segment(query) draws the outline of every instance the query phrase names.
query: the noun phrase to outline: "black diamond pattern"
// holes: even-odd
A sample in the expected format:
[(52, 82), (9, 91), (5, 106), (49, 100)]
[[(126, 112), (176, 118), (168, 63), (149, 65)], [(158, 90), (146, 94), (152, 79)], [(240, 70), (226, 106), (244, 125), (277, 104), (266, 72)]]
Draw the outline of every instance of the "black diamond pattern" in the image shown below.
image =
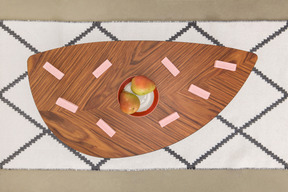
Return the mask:
[(99, 171), (101, 166), (105, 164), (106, 162), (110, 160), (110, 158), (105, 158), (103, 159), (96, 165), (92, 167), (92, 171), (93, 170)]
[(2, 96), (4, 92), (8, 91), (9, 89), (13, 87), (26, 77), (27, 77), (28, 73), (26, 70), (25, 72), (18, 77), (6, 86), (0, 90), (0, 95)]
[(101, 22), (95, 22), (96, 26), (99, 30), (101, 32), (111, 39), (111, 40), (115, 41), (119, 41), (119, 39), (105, 28), (101, 25)]
[(193, 22), (192, 25), (192, 26), (195, 30), (201, 34), (213, 43), (218, 46), (225, 46), (221, 43), (216, 39), (205, 31), (200, 27), (197, 25), (197, 22)]
[[(288, 167), (288, 163), (286, 162), (274, 153), (244, 131), (244, 130), (250, 126), (287, 99), (288, 95), (287, 91), (272, 80), (255, 67), (252, 71), (259, 76), (264, 81), (283, 94), (284, 95), (266, 108), (239, 128), (234, 125), (223, 117), (217, 115), (217, 119), (235, 131), (224, 138), (213, 147), (198, 158), (192, 163), (190, 163), (180, 155), (169, 147), (165, 147), (164, 150), (181, 162), (186, 165), (187, 169), (195, 169), (197, 165), (206, 159), (224, 145), (237, 135), (241, 135), (268, 155), (284, 166), (286, 170)], [(28, 73), (24, 72), (19, 77), (0, 90), (0, 100), (9, 106), (35, 126), (42, 130), (42, 133), (37, 135), (0, 163), (0, 168), (1, 168), (12, 160), (22, 152), (47, 134), (65, 147), (76, 156), (91, 167), (92, 170), (100, 170), (101, 166), (111, 159), (104, 158), (96, 165), (78, 152), (61, 142), (51, 131), (42, 125), (2, 95), (7, 91), (12, 88), (23, 79), (27, 77)], [(192, 28), (201, 34), (217, 46), (225, 46), (203, 29), (197, 25), (196, 21), (188, 22), (186, 27), (177, 32), (166, 41), (173, 41), (188, 31)], [(96, 28), (112, 40), (119, 41), (119, 39), (101, 25), (101, 22), (93, 22), (92, 25), (83, 32), (66, 44), (65, 46), (69, 46), (76, 43)], [(34, 53), (38, 53), (39, 51), (6, 25), (0, 20), (0, 27), (9, 34)], [(285, 25), (256, 45), (249, 51), (254, 52), (258, 50), (285, 31), (288, 29), (288, 20)]]
[(168, 41), (174, 41), (179, 37), (189, 30), (193, 25), (195, 22), (188, 22), (187, 26), (183, 28), (174, 35), (167, 40)]
[(258, 44), (249, 51), (251, 52), (255, 52), (266, 44), (268, 43), (276, 37), (280, 35), (283, 32), (287, 30), (288, 26), (288, 20), (285, 25), (278, 30), (274, 32), (274, 33), (270, 35), (265, 39)]
[[(13, 87), (22, 80), (28, 75), (27, 71), (26, 71), (12, 82), (10, 83), (2, 89), (1, 88), (0, 95), (0, 100), (2, 101), (17, 112), (26, 119), (37, 127), (43, 130), (43, 134), (47, 133), (53, 138), (65, 147), (70, 151), (76, 156), (90, 166), (93, 170), (95, 167), (100, 168), (100, 165), (95, 165), (79, 152), (66, 145), (61, 141), (48, 129), (47, 129), (29, 115), (27, 114), (22, 110), (6, 98), (3, 95), (3, 93)], [(3, 166), (13, 159), (22, 152), (24, 151), (44, 135), (41, 135), (41, 136), (33, 138), (31, 141), (25, 144), (18, 150), (7, 158), (0, 162), (0, 168), (3, 168)], [(28, 48), (36, 53), (40, 52), (36, 49), (25, 40), (18, 35), (1, 21), (0, 24), (1, 27), (16, 39), (18, 40)], [(95, 28), (96, 24), (100, 25), (99, 21), (98, 23), (93, 22), (92, 27), (89, 28), (84, 32), (68, 43), (71, 45), (75, 43), (85, 36)]]
[(22, 44), (30, 50), (35, 53), (36, 53), (40, 52), (30, 44), (16, 33), (3, 23), (3, 21), (0, 21), (0, 27), (12, 36)]
[(178, 154), (170, 148), (169, 147), (165, 147), (164, 150), (168, 152), (168, 153), (174, 157), (182, 163), (186, 165), (188, 169), (192, 169), (190, 168), (194, 169), (196, 167), (192, 167), (190, 163), (180, 155)]
[(97, 25), (96, 21), (95, 23), (94, 21), (91, 26), (92, 27), (90, 27), (83, 32), (79, 35), (66, 44), (64, 45), (66, 46), (70, 46), (75, 44), (88, 34), (92, 31), (94, 30)]
[(47, 133), (43, 132), (39, 134), (26, 143), (22, 146), (16, 151), (1, 162), (0, 163), (0, 168), (2, 169), (4, 165), (8, 163), (12, 160), (18, 155), (29, 147), (34, 143), (43, 137), (43, 136)]
[[(195, 166), (205, 159), (211, 154), (219, 149), (219, 144), (222, 146), (230, 140), (237, 134), (239, 133), (245, 138), (258, 147), (268, 155), (270, 156), (278, 162), (284, 165), (284, 168), (287, 169), (287, 162), (286, 162), (265, 147), (259, 142), (246, 133), (243, 132), (243, 130), (261, 118), (266, 114), (285, 100), (287, 99), (287, 91), (285, 90), (270, 79), (260, 71), (256, 68), (254, 66), (253, 72), (254, 72), (258, 75), (265, 81), (277, 90), (284, 94), (284, 96), (279, 99), (266, 108), (257, 115), (242, 126), (239, 129), (230, 122), (222, 117), (221, 116), (217, 116), (217, 120), (218, 119), (223, 123), (236, 131), (232, 134), (226, 137), (219, 143), (218, 143), (192, 164), (194, 166)], [(264, 40), (265, 43), (260, 43), (261, 46), (257, 46), (257, 50), (274, 38), (279, 35), (287, 29), (287, 22), (285, 25), (274, 33)], [(210, 40), (215, 44), (220, 46), (224, 46), (221, 43), (202, 29), (201, 29), (200, 33)]]

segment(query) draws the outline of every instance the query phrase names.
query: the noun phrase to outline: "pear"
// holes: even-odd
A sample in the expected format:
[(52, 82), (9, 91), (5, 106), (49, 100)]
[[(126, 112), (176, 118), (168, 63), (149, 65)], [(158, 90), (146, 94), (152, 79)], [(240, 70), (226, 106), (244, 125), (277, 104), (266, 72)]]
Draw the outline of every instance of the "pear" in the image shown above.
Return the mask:
[(139, 98), (135, 95), (126, 91), (122, 91), (120, 95), (120, 108), (124, 113), (128, 114), (132, 114), (136, 112), (139, 108), (140, 106), (140, 102)]
[(156, 88), (155, 83), (151, 80), (144, 76), (136, 76), (132, 79), (131, 84), (131, 89), (135, 94), (139, 95), (143, 95), (147, 94), (151, 92)]

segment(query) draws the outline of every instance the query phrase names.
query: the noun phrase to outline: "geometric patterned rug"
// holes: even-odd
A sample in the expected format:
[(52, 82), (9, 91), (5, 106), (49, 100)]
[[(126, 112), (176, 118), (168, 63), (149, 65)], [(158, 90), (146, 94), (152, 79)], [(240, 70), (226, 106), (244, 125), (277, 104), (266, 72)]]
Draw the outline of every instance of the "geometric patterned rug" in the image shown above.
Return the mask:
[[(255, 169), (288, 169), (288, 164), (288, 44), (288, 21), (262, 21), (200, 22), (196, 21), (186, 22), (56, 22), (34, 21), (0, 21), (0, 169), (63, 169), (86, 170), (137, 170), (160, 169), (242, 169), (246, 168)], [(65, 145), (52, 134), (43, 121), (34, 103), (30, 90), (27, 75), (27, 58), (36, 53), (64, 46), (91, 42), (110, 41), (120, 41), (122, 40), (152, 40), (186, 42), (211, 44), (239, 49), (256, 53), (258, 56), (258, 60), (251, 74), (237, 95), (221, 113), (205, 126), (195, 133), (181, 141), (157, 151), (137, 156), (113, 159), (92, 157), (81, 153)]]

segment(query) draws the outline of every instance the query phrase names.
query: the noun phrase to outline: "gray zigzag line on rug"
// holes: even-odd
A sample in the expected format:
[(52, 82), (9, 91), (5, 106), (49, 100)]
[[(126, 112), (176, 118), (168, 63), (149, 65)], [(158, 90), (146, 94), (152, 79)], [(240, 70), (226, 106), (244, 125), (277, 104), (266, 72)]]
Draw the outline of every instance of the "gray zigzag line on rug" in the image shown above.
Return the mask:
[(94, 22), (92, 22), (92, 25), (84, 31), (69, 42), (63, 46), (66, 46), (64, 47), (74, 45), (83, 38), (91, 32), (96, 28), (96, 23)]
[[(3, 93), (13, 87), (22, 80), (28, 75), (28, 72), (26, 71), (12, 82), (10, 83), (6, 86), (0, 91), (0, 100), (6, 104), (10, 107), (15, 111), (17, 112), (27, 120), (33, 124), (37, 127), (43, 130), (48, 133), (49, 133), (49, 135), (53, 134), (50, 129), (47, 129), (29, 115), (27, 114), (22, 110), (10, 101), (7, 98), (3, 97)], [(33, 48), (32, 45), (18, 35), (12, 30), (7, 26), (5, 24), (5, 29), (8, 29), (4, 31), (6, 31), (23, 44), (29, 49)], [(77, 151), (67, 146), (67, 150), (68, 149), (75, 155), (82, 160), (92, 168), (96, 166), (84, 156)], [(16, 155), (12, 157), (14, 158), (19, 154), (27, 149), (27, 147), (25, 148), (20, 148), (20, 150), (21, 151), (15, 152)], [(77, 40), (78, 41), (86, 35), (82, 35), (80, 39), (78, 37)], [(38, 51), (35, 53), (39, 52), (35, 47), (34, 49)], [(60, 142), (58, 143), (62, 144), (64, 143)], [(10, 161), (4, 161), (7, 163)], [(31, 143), (30, 147), (33, 143)], [(12, 160), (11, 158), (8, 159)], [(88, 29), (84, 30), (87, 31), (87, 30)], [(81, 33), (82, 34), (86, 32)], [(2, 23), (3, 25), (3, 20)]]
[(110, 160), (110, 158), (105, 158), (101, 160), (97, 165), (92, 167), (92, 170), (97, 171), (99, 171), (101, 166), (105, 164), (106, 162)]
[(205, 37), (213, 43), (218, 46), (225, 46), (221, 43), (211, 35), (209, 34), (196, 24), (198, 23), (196, 22), (192, 22), (191, 24), (193, 28), (203, 36)]
[(275, 154), (273, 152), (263, 145), (258, 141), (255, 139), (250, 135), (246, 133), (242, 130), (239, 130), (239, 133), (245, 138), (258, 147), (268, 155), (270, 156), (279, 163), (283, 165), (284, 165), (285, 170), (286, 169), (288, 169), (288, 163), (284, 160)]
[(4, 165), (8, 163), (12, 160), (22, 152), (24, 151), (37, 141), (43, 137), (43, 136), (47, 133), (43, 131), (43, 132), (37, 135), (33, 138), (23, 145), (17, 150), (12, 154), (8, 156), (8, 157), (1, 162), (0, 163), (0, 169), (3, 169)]
[(21, 81), (26, 77), (27, 77), (28, 73), (26, 70), (25, 72), (11, 82), (6, 86), (1, 89), (0, 92), (0, 96), (2, 95), (11, 88), (13, 87)]
[(26, 119), (27, 120), (38, 128), (42, 130), (43, 131), (47, 131), (47, 128), (42, 125), (34, 119), (29, 115), (26, 113), (13, 103), (2, 95), (1, 94), (0, 99), (1, 101), (6, 104), (16, 112)]
[[(191, 164), (194, 169), (196, 168), (196, 164), (197, 165), (203, 161), (209, 157), (207, 156), (209, 156), (215, 152), (221, 147), (238, 134), (238, 130), (237, 130), (236, 126), (235, 126), (231, 123), (227, 121), (226, 122), (225, 124), (232, 129), (235, 130), (235, 131), (230, 134), (223, 139), (215, 145), (205, 153), (198, 158)], [(218, 119), (219, 117), (219, 115), (215, 117)], [(223, 121), (222, 123), (224, 123)]]
[(187, 169), (195, 169), (195, 167), (191, 167), (193, 166), (184, 158), (180, 155), (175, 152), (175, 151), (168, 147), (164, 147), (165, 152), (166, 151), (171, 155), (182, 163), (186, 165), (187, 167)]
[(271, 35), (270, 35), (265, 39), (256, 45), (252, 48), (251, 47), (250, 52), (255, 52), (259, 49), (261, 48), (266, 44), (272, 40), (276, 37), (280, 35), (280, 34), (286, 30), (287, 30), (288, 26), (288, 21), (286, 21), (286, 24), (282, 27), (276, 31)]
[(95, 26), (99, 29), (98, 30), (104, 34), (112, 40), (115, 41), (121, 41), (119, 39), (105, 28), (101, 25), (101, 22), (94, 22)]
[[(265, 81), (284, 94), (284, 97), (279, 99), (271, 105), (263, 110), (263, 111), (259, 113), (262, 115), (257, 116), (255, 116), (259, 118), (255, 118), (247, 122), (249, 122), (246, 126), (250, 125), (254, 122), (255, 122), (261, 118), (270, 111), (284, 101), (287, 97), (286, 91), (270, 79), (257, 69), (254, 66), (253, 71), (257, 74)], [(194, 167), (205, 159), (211, 154), (215, 152), (219, 147), (214, 147), (220, 144), (221, 146), (229, 140), (233, 138), (238, 132), (238, 129), (231, 123), (226, 120), (224, 122), (220, 115), (216, 117), (218, 119), (229, 127), (235, 130), (234, 134), (226, 137), (219, 143), (218, 143), (204, 154), (192, 163), (193, 167)], [(269, 156), (270, 156), (278, 162), (284, 165), (285, 169), (287, 169), (287, 163), (282, 159), (276, 155), (254, 139), (251, 139), (252, 137), (246, 133), (245, 134), (241, 134), (242, 136), (261, 149)], [(217, 40), (215, 41), (215, 38), (210, 35), (202, 29), (201, 28), (199, 32), (214, 43), (216, 41), (217, 45), (223, 45)], [(279, 35), (288, 28), (282, 31), (282, 27), (274, 33), (267, 38), (266, 39), (265, 44), (266, 44), (270, 41), (276, 37), (274, 34), (278, 34)], [(197, 32), (199, 28), (200, 27), (197, 27)], [(263, 47), (264, 43), (263, 45), (258, 48)], [(277, 32), (277, 31), (281, 31), (282, 32)], [(243, 125), (242, 128), (244, 128)], [(225, 142), (222, 141), (227, 141)]]
[(5, 25), (3, 21), (0, 21), (0, 27), (5, 31), (12, 36), (27, 48), (31, 51), (35, 53), (39, 53), (39, 51), (34, 47), (30, 44), (24, 39), (19, 35), (16, 33), (6, 25)]
[(255, 146), (260, 148), (263, 151), (269, 156), (271, 157), (279, 163), (285, 166), (284, 167), (286, 170), (288, 167), (288, 163), (284, 160), (275, 154), (270, 150), (258, 141), (255, 139), (250, 135), (244, 132), (243, 129), (246, 127), (238, 128), (236, 127), (230, 122), (226, 119), (220, 115), (218, 115), (217, 118), (219, 120), (226, 125), (231, 128), (235, 130), (235, 133), (238, 133), (255, 145)]
[(255, 67), (254, 66), (253, 71), (254, 73), (262, 78), (266, 83), (270, 85), (278, 91), (282, 93), (283, 95), (282, 97), (277, 100), (267, 107), (254, 117), (252, 118), (241, 126), (240, 129), (245, 129), (249, 127), (254, 123), (259, 120), (270, 111), (275, 108), (281, 103), (282, 103), (288, 98), (288, 94), (286, 90), (285, 89), (281, 87), (271, 79), (269, 78), (265, 75), (259, 70)]
[(183, 35), (185, 33), (192, 27), (192, 23), (196, 22), (194, 21), (192, 22), (188, 22), (187, 26), (183, 27), (180, 31), (176, 32), (176, 34), (172, 36), (167, 40), (165, 41), (174, 41), (179, 37)]
[(226, 143), (233, 138), (238, 134), (239, 134), (249, 141), (257, 147), (258, 147), (269, 156), (271, 157), (279, 163), (283, 165), (286, 170), (288, 167), (288, 166), (287, 162), (275, 154), (270, 150), (251, 136), (243, 131), (242, 129), (239, 129), (227, 120), (221, 116), (219, 114), (216, 118), (229, 127), (234, 130), (234, 132), (227, 136), (209, 150), (194, 161), (191, 165), (192, 168), (195, 169), (197, 164), (201, 163), (205, 159), (216, 151)]
[[(42, 125), (34, 119), (29, 115), (27, 114), (14, 104), (6, 98), (2, 96), (1, 95), (0, 99), (2, 102), (6, 104), (22, 116), (31, 123), (35, 125), (36, 127), (40, 129), (46, 134), (46, 133), (50, 136), (55, 139), (56, 136), (52, 133), (50, 129), (47, 129)], [(82, 155), (77, 151), (64, 144), (63, 142), (57, 139), (56, 140), (70, 151), (80, 159), (93, 168), (95, 165), (84, 156)], [(32, 143), (28, 145), (26, 144), (23, 145), (28, 147), (22, 147), (7, 158), (7, 160), (5, 160), (5, 163), (1, 162), (0, 165), (3, 164), (3, 165), (8, 163), (18, 155), (32, 145), (34, 143)]]
[(234, 131), (219, 142), (210, 149), (207, 151), (193, 162), (191, 165), (193, 168), (194, 169), (196, 169), (196, 166), (200, 163), (206, 159), (212, 154), (215, 152), (221, 147), (238, 134), (237, 131)]
[(84, 156), (82, 155), (77, 151), (64, 143), (53, 134), (52, 131), (48, 130), (47, 134), (50, 136), (60, 144), (71, 152), (81, 160), (90, 166), (91, 166), (91, 168), (95, 167), (95, 165), (89, 160)]

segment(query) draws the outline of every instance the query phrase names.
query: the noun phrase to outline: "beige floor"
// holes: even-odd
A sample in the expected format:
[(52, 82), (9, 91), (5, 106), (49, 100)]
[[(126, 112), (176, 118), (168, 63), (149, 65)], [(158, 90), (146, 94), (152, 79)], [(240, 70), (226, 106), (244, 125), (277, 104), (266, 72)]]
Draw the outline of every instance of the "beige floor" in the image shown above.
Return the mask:
[[(288, 172), (283, 170), (198, 170), (194, 171), (186, 170), (162, 171), (122, 172), (66, 171), (35, 171), (13, 170), (0, 170), (0, 192), (12, 192), (16, 191), (27, 192), (41, 192), (90, 191), (119, 191), (130, 192), (153, 191), (179, 191), (183, 192), (188, 191), (238, 192), (259, 191), (263, 192), (267, 191), (288, 192)], [(165, 0), (65, 0), (51, 0), (47, 1), (39, 0), (17, 0), (0, 0), (0, 19), (25, 20), (47, 20), (96, 21), (141, 20), (242, 20), (288, 20), (288, 0), (271, 1), (267, 0)]]
[(26, 192), (69, 192), (73, 191), (82, 192), (90, 191), (109, 192), (119, 191), (128, 192), (151, 192), (155, 191), (164, 192), (190, 192), (194, 191), (201, 192), (255, 192), (259, 191), (264, 192), (287, 192), (288, 186), (287, 177), (288, 179), (288, 172), (281, 170), (239, 170), (235, 171), (231, 170), (196, 170), (192, 171), (188, 170), (160, 171), (124, 172), (106, 172), (84, 171), (18, 171), (6, 170), (0, 172), (0, 192), (7, 192), (17, 191)]
[(48, 0), (0, 0), (0, 13), (1, 19), (57, 20), (71, 20), (75, 21), (90, 20), (108, 21), (121, 20), (172, 20), (174, 21), (183, 20), (261, 20), (259, 19), (272, 20), (287, 19), (287, 14), (288, 0)]

